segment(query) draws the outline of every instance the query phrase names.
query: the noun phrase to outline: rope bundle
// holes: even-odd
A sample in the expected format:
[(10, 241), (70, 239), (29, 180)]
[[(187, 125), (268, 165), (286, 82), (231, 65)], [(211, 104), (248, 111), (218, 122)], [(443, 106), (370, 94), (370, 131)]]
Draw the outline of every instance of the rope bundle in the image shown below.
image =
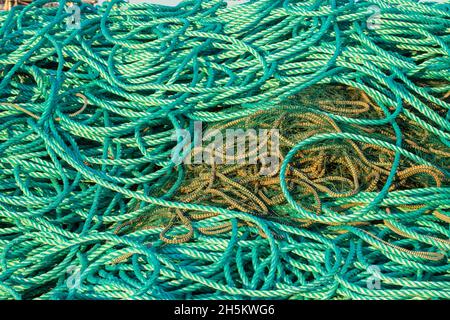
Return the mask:
[(11, 7), (19, 5), (26, 5), (30, 3), (32, 1), (30, 0), (3, 0), (1, 4), (0, 5), (0, 10), (10, 10), (11, 8)]
[[(350, 212), (354, 209), (359, 210), (361, 205), (371, 199), (370, 194), (378, 193), (386, 183), (395, 153), (379, 144), (363, 143), (356, 143), (350, 140), (340, 144), (326, 144), (316, 145), (296, 154), (296, 162), (289, 164), (287, 180), (290, 184), (289, 190), (296, 189), (296, 193), (302, 197), (309, 211), (315, 211), (318, 215), (329, 206), (322, 207), (323, 196), (328, 197), (327, 202), (341, 212)], [(219, 204), (233, 210), (268, 216), (272, 213), (279, 215), (283, 209), (295, 214), (289, 205), (280, 208), (280, 204), (287, 204), (275, 171), (268, 178), (259, 174), (261, 165), (251, 164), (244, 162), (254, 151), (248, 142), (245, 152), (227, 159), (226, 150), (221, 150), (222, 154), (220, 164), (210, 163), (188, 165), (185, 181), (175, 199), (184, 202)], [(339, 109), (346, 113), (355, 113), (359, 116), (370, 117), (371, 113), (382, 114), (381, 109), (369, 102), (350, 100), (317, 100), (320, 110), (290, 105), (274, 110), (257, 112), (253, 115), (228, 122), (219, 123), (210, 128), (222, 132), (232, 129), (279, 128), (282, 154), (279, 155), (279, 163), (283, 162), (285, 156), (295, 144), (293, 141), (304, 140), (316, 134), (360, 130), (376, 135), (377, 131), (350, 124), (341, 129), (338, 124), (329, 117), (319, 112), (323, 110), (337, 109), (341, 106), (366, 106), (355, 112), (349, 107)], [(448, 184), (448, 176), (444, 173), (446, 169), (413, 162), (406, 157), (401, 160), (394, 181), (388, 191), (408, 190), (416, 188), (441, 187)], [(412, 123), (402, 123), (403, 117), (398, 118), (404, 128), (403, 135), (410, 138), (406, 140), (405, 148), (420, 156), (421, 163), (425, 163), (427, 156), (435, 164), (448, 162), (449, 154), (433, 151), (446, 149), (438, 138), (433, 148), (433, 141), (423, 141), (429, 148), (420, 147), (412, 141), (420, 141), (426, 138)], [(151, 220), (177, 217), (184, 223), (189, 221), (178, 211), (173, 213), (170, 208), (159, 208), (152, 213), (143, 215), (131, 224), (145, 225), (144, 219)], [(413, 204), (398, 204), (399, 209), (408, 211), (425, 207), (426, 203), (419, 204), (418, 197), (408, 199)], [(383, 141), (396, 138), (380, 126), (377, 138)], [(208, 214), (199, 214), (194, 211), (190, 214), (195, 218), (204, 219)], [(316, 222), (337, 224), (330, 219), (325, 218)], [(366, 221), (375, 221), (384, 218), (373, 215)], [(228, 222), (221, 230), (226, 232), (232, 228)], [(195, 148), (192, 153), (206, 152), (207, 149)], [(356, 98), (368, 98), (362, 91)], [(310, 93), (306, 89), (301, 100)], [(203, 233), (209, 233), (209, 230), (198, 230)], [(338, 197), (343, 199), (337, 204)]]
[[(81, 29), (66, 28), (65, 0), (57, 7), (46, 7), (47, 0), (38, 0), (25, 7), (19, 5), (0, 13), (0, 298), (192, 299), (265, 298), (324, 299), (328, 298), (377, 299), (449, 298), (449, 156), (450, 152), (449, 71), (450, 16), (448, 4), (423, 4), (407, 0), (341, 1), (337, 0), (291, 1), (260, 0), (229, 8), (223, 1), (185, 1), (175, 8), (147, 4), (131, 5), (116, 1), (98, 7), (75, 1), (81, 8)], [(218, 128), (231, 126), (280, 128), (282, 135), (281, 169), (274, 177), (258, 178), (254, 167), (176, 166), (170, 159), (176, 129), (191, 129), (196, 120)], [(377, 28), (366, 28), (374, 4), (380, 7), (382, 18)], [(380, 289), (372, 289), (374, 265)]]

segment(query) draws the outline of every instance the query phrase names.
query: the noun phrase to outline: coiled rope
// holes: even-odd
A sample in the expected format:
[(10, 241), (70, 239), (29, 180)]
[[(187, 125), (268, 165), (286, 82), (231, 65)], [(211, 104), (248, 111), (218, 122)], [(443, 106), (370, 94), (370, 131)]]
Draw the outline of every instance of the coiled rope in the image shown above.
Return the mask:
[[(420, 3), (410, 0), (367, 1), (337, 0), (257, 0), (231, 7), (221, 0), (190, 0), (174, 8), (148, 4), (131, 5), (116, 0), (99, 7), (73, 0), (81, 9), (81, 29), (67, 29), (66, 1), (61, 0), (58, 7), (47, 7), (48, 0), (40, 0), (0, 13), (0, 297), (4, 299), (287, 299), (421, 299), (450, 297), (448, 252), (449, 244), (450, 64), (450, 7), (448, 3)], [(282, 131), (281, 169), (272, 177), (258, 178), (258, 166), (178, 166), (170, 160), (176, 129), (192, 129), (194, 121), (203, 121), (209, 128), (274, 126)], [(376, 27), (368, 27), (367, 21), (374, 18), (373, 4), (381, 8)]]

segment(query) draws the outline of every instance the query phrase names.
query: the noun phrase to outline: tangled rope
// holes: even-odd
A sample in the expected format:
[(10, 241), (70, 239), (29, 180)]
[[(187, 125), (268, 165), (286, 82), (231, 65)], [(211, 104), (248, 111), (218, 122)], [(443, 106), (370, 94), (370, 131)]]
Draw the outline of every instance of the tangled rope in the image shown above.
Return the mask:
[[(175, 8), (148, 4), (131, 5), (115, 0), (100, 7), (74, 0), (81, 10), (80, 29), (68, 28), (64, 0), (56, 7), (45, 6), (52, 1), (40, 0), (0, 13), (0, 283), (0, 299), (227, 299), (231, 298), (300, 299), (421, 299), (450, 297), (448, 251), (449, 247), (450, 91), (450, 6), (444, 3), (419, 3), (410, 0), (368, 1), (336, 0), (257, 0), (238, 6), (227, 6), (223, 0), (185, 1)], [(194, 121), (201, 121), (211, 128), (279, 128), (281, 146), (279, 171), (268, 177), (260, 177), (258, 165), (176, 165), (171, 159), (176, 129), (192, 129)], [(374, 17), (373, 4), (381, 10), (376, 25), (369, 28), (366, 22)]]

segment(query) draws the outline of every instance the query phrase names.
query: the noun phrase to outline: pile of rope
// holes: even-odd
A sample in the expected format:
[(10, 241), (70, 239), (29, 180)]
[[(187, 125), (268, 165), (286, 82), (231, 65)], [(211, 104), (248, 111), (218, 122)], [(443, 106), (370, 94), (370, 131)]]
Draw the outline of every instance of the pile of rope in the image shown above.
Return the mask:
[[(389, 171), (394, 161), (395, 153), (378, 142), (373, 143), (345, 140), (339, 144), (327, 143), (312, 146), (295, 154), (295, 167), (292, 162), (287, 165), (286, 181), (290, 184), (289, 191), (300, 196), (306, 209), (320, 215), (323, 210), (322, 203), (325, 195), (331, 208), (335, 204), (335, 211), (348, 212), (361, 206), (361, 202), (353, 196), (380, 192), (389, 176)], [(271, 172), (269, 177), (261, 176), (261, 165), (252, 164), (248, 161), (258, 148), (251, 148), (249, 135), (245, 152), (228, 158), (225, 148), (220, 149), (220, 159), (210, 163), (206, 160), (201, 164), (188, 164), (185, 181), (174, 199), (183, 202), (207, 203), (211, 205), (219, 204), (229, 209), (277, 219), (284, 215), (284, 222), (300, 221), (311, 227), (314, 222), (335, 225), (331, 220), (297, 219), (285, 214), (289, 212), (295, 216), (295, 210), (288, 204), (280, 186), (277, 171)], [(382, 110), (371, 102), (364, 92), (356, 93), (354, 89), (348, 88), (353, 100), (324, 100), (315, 95), (318, 108), (298, 106), (299, 101), (273, 110), (257, 112), (250, 116), (213, 125), (209, 132), (224, 132), (231, 129), (247, 129), (254, 130), (259, 128), (278, 129), (281, 151), (276, 162), (281, 164), (289, 150), (296, 145), (294, 141), (302, 141), (316, 134), (350, 132), (359, 130), (375, 136), (382, 141), (395, 142), (395, 135), (389, 132), (389, 126), (377, 127), (370, 129), (354, 124), (344, 125), (342, 129), (335, 121), (320, 111), (331, 110), (341, 115), (350, 114), (369, 118), (375, 115), (382, 116)], [(401, 159), (393, 182), (388, 191), (409, 190), (416, 188), (441, 187), (448, 184), (448, 175), (444, 166), (448, 164), (450, 153), (443, 151), (447, 148), (437, 139), (423, 133), (403, 116), (399, 116), (398, 123), (404, 128), (402, 132), (405, 137), (405, 149), (421, 157)], [(180, 223), (188, 223), (189, 237), (178, 238), (175, 242), (185, 242), (193, 238), (193, 229), (189, 220), (181, 211), (168, 208), (157, 208), (150, 214), (146, 213), (138, 218), (125, 224), (136, 229), (167, 225), (160, 238), (167, 243), (174, 243), (164, 235), (178, 217)], [(426, 207), (426, 202), (414, 202), (410, 204), (397, 204), (400, 210), (409, 211)], [(195, 148), (189, 157), (194, 158), (199, 153), (204, 152), (207, 160), (208, 148)], [(218, 215), (199, 214), (191, 210), (190, 215), (196, 220)], [(229, 222), (220, 228), (224, 233), (232, 229)], [(311, 93), (306, 90), (300, 100), (303, 104), (309, 101), (304, 97)], [(200, 233), (209, 234), (210, 229), (199, 229)], [(345, 89), (339, 89), (335, 94), (346, 93)], [(354, 221), (346, 223), (352, 225), (362, 223)], [(327, 88), (325, 95), (332, 92), (332, 88)], [(336, 206), (338, 198), (344, 199)], [(386, 210), (390, 211), (389, 205), (385, 205)], [(415, 141), (428, 147), (421, 147)], [(265, 141), (271, 142), (269, 135)], [(208, 140), (208, 133), (204, 139)]]
[(2, 0), (0, 3), (0, 10), (10, 10), (13, 6), (22, 5), (28, 5), (33, 0)]
[[(257, 0), (231, 7), (221, 0), (191, 0), (174, 7), (113, 1), (99, 7), (73, 0), (81, 8), (80, 29), (68, 28), (64, 0), (56, 7), (45, 6), (52, 1), (39, 0), (0, 14), (0, 299), (242, 299), (406, 299), (449, 298), (450, 146), (450, 15), (447, 3), (419, 3), (410, 0), (368, 1), (338, 0)], [(260, 175), (261, 164), (176, 164), (171, 158), (177, 129), (193, 130), (195, 121), (202, 121), (208, 129), (249, 128), (279, 129), (280, 167), (268, 176)], [(376, 24), (367, 24), (376, 15)], [(254, 151), (248, 148), (242, 158)]]

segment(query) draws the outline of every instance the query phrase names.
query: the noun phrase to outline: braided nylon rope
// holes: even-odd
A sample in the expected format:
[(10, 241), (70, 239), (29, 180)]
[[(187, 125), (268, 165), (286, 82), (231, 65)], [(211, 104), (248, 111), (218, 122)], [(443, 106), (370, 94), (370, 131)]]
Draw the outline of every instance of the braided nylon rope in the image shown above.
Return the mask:
[[(230, 7), (224, 0), (185, 0), (175, 7), (147, 4), (129, 4), (116, 0), (97, 6), (72, 0), (80, 9), (80, 28), (67, 28), (66, 0), (59, 0), (59, 6), (47, 6), (50, 0), (37, 0), (26, 6), (19, 5), (0, 13), (0, 299), (450, 299), (449, 235), (450, 211), (450, 102), (450, 5), (447, 1), (379, 0), (256, 0)], [(277, 207), (290, 222), (239, 209), (238, 205), (183, 200), (178, 194), (189, 175), (186, 168), (170, 161), (176, 129), (192, 129), (194, 121), (220, 125), (266, 111), (270, 114), (293, 105), (301, 105), (318, 128), (318, 117), (329, 122), (328, 129), (290, 140), (275, 182), (285, 204)], [(371, 146), (384, 152), (389, 165), (380, 171), (383, 178), (367, 190), (334, 196), (331, 191), (314, 193), (321, 200), (320, 213), (302, 204), (288, 180), (299, 153), (329, 144), (334, 148)], [(361, 91), (379, 113), (351, 115), (345, 112), (360, 105), (322, 108), (318, 103), (294, 99), (310, 89), (337, 85)], [(125, 232), (117, 231), (135, 219), (152, 217), (160, 209), (181, 217), (168, 231), (165, 223), (132, 228)], [(189, 241), (166, 241), (172, 239), (189, 234)], [(188, 221), (183, 212), (204, 217)], [(388, 130), (391, 138), (373, 132), (377, 130)], [(336, 166), (340, 181), (348, 181)], [(362, 155), (348, 155), (351, 162)], [(231, 183), (221, 172), (223, 183)], [(408, 185), (402, 189), (398, 178)], [(244, 188), (231, 181), (236, 190)], [(420, 178), (405, 182), (416, 174)], [(407, 136), (408, 130), (420, 133)], [(225, 232), (200, 232), (221, 229)]]

